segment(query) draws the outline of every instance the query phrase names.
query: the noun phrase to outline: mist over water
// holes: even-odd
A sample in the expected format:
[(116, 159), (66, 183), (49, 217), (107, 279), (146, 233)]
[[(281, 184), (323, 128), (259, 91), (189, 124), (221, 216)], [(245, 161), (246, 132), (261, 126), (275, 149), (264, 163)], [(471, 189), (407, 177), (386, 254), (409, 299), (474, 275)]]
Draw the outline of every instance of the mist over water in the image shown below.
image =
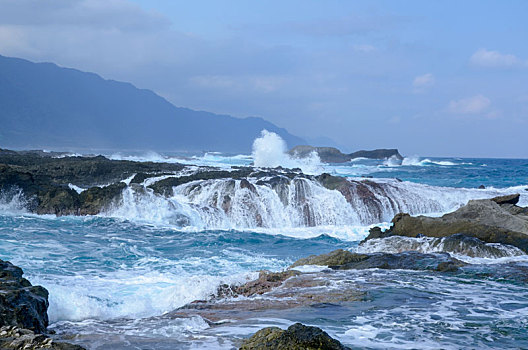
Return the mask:
[(252, 154), (254, 162), (254, 166), (259, 167), (273, 168), (279, 166), (292, 169), (295, 168), (299, 168), (306, 174), (315, 174), (323, 172), (322, 163), (316, 151), (312, 152), (309, 157), (303, 158), (297, 158), (290, 156), (287, 152), (288, 150), (285, 142), (278, 134), (262, 129), (261, 136), (254, 141)]

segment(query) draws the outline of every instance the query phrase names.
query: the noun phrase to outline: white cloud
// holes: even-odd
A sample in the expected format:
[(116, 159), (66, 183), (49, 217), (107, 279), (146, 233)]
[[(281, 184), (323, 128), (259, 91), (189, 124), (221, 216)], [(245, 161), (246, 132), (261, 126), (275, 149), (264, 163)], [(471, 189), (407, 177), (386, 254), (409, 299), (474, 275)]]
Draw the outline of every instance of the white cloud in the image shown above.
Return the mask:
[(519, 65), (523, 64), (522, 60), (512, 54), (504, 54), (497, 51), (491, 51), (482, 48), (478, 50), (471, 56), (470, 61), (473, 64), (477, 66), (488, 67), (510, 67)]
[(448, 108), (451, 113), (458, 114), (477, 114), (485, 112), (491, 106), (491, 101), (486, 97), (482, 95), (476, 95), (476, 96), (450, 101)]
[(415, 93), (422, 92), (423, 92), (428, 88), (432, 87), (435, 83), (435, 78), (433, 74), (432, 73), (428, 73), (423, 75), (415, 77), (413, 81), (413, 85), (414, 91)]

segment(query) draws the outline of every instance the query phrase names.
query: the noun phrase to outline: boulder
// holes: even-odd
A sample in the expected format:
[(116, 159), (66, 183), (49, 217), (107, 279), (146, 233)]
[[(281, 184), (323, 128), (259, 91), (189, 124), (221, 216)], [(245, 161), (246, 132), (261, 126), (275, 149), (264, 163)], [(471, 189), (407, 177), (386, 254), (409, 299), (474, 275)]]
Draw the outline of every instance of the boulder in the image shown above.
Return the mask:
[(273, 350), (277, 349), (300, 350), (343, 350), (350, 349), (331, 337), (319, 327), (306, 326), (300, 323), (295, 323), (285, 330), (275, 327), (269, 327), (262, 329), (243, 342), (240, 350)]
[(392, 220), (393, 226), (383, 233), (379, 228), (372, 229), (366, 240), (374, 238), (380, 238), (392, 236), (400, 236), (415, 237), (421, 235), (432, 237), (445, 237), (460, 233), (470, 237), (475, 237), (486, 243), (498, 243), (512, 245), (528, 253), (528, 210), (515, 205), (518, 201), (518, 194), (490, 199), (478, 200), (472, 200), (466, 205), (451, 213), (446, 214), (438, 218), (422, 216), (413, 217), (404, 213), (397, 214)]
[(500, 205), (506, 204), (510, 204), (515, 205), (519, 202), (520, 196), (520, 194), (512, 194), (510, 195), (500, 196), (492, 198), (491, 200)]
[(23, 270), (9, 262), (0, 260), (0, 326), (14, 326), (29, 329), (39, 333), (45, 331), (48, 324), (47, 307), (48, 309), (48, 294), (47, 290), (40, 286), (32, 286), (28, 280), (22, 277)]

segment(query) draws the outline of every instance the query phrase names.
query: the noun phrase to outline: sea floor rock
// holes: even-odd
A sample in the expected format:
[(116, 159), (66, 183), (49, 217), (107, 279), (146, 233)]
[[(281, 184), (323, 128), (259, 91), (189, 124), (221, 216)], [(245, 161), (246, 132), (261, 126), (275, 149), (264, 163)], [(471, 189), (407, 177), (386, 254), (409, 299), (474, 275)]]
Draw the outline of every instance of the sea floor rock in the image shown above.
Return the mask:
[(301, 350), (343, 350), (350, 349), (331, 337), (319, 327), (306, 326), (300, 323), (296, 323), (284, 330), (277, 327), (269, 327), (262, 329), (243, 342), (239, 350), (267, 350), (278, 349)]

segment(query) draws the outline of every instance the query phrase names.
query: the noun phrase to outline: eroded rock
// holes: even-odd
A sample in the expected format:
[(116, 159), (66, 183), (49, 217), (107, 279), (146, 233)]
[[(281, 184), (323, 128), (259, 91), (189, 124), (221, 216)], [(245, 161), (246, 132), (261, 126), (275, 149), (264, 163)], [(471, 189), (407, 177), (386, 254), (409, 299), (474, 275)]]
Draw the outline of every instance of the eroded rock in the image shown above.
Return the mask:
[(13, 326), (30, 329), (40, 333), (45, 331), (48, 324), (47, 307), (48, 309), (48, 293), (46, 289), (40, 286), (32, 286), (28, 280), (22, 277), (23, 270), (9, 262), (0, 260), (0, 326)]
[(306, 326), (300, 323), (295, 323), (285, 330), (275, 327), (269, 327), (262, 329), (243, 342), (239, 350), (268, 350), (277, 349), (300, 350), (341, 350), (350, 349), (331, 337), (319, 327)]

